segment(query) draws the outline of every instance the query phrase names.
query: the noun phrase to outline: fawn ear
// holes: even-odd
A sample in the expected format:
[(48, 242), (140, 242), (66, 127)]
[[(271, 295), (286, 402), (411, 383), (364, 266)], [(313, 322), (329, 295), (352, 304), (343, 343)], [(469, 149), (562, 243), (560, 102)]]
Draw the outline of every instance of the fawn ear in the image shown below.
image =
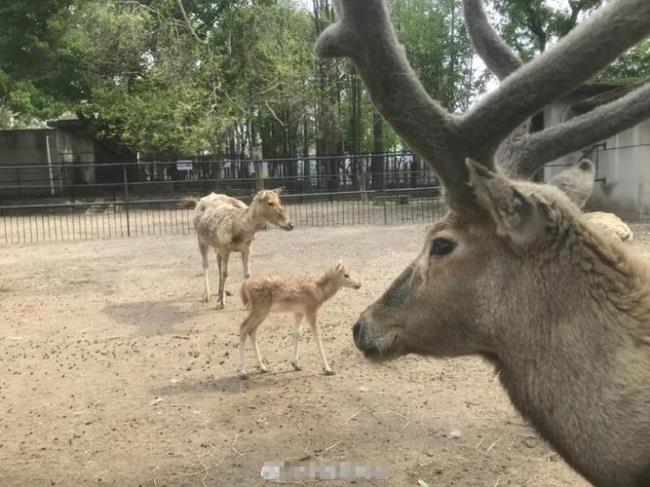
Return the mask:
[(472, 187), (479, 206), (488, 211), (496, 226), (497, 234), (510, 240), (514, 245), (525, 246), (532, 243), (543, 233), (544, 225), (544, 218), (540, 212), (539, 203), (533, 196), (525, 195), (508, 179), (490, 171), (481, 164), (469, 159), (466, 162), (470, 175), (469, 183)]
[(283, 186), (276, 188), (272, 190), (271, 191), (277, 194), (278, 194), (282, 193), (285, 189), (285, 187)]
[(564, 192), (575, 205), (580, 209), (582, 209), (593, 192), (595, 176), (595, 166), (593, 162), (587, 159), (583, 159), (569, 168), (559, 173), (550, 180), (549, 184), (557, 187)]
[(338, 263), (335, 268), (336, 271), (340, 271), (343, 267), (342, 259), (340, 258)]

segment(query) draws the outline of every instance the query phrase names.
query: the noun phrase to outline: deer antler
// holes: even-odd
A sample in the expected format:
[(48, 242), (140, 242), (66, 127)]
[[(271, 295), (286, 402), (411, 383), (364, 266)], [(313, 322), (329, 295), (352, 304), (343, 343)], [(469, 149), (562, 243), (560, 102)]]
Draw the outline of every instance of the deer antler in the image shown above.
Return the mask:
[(553, 48), (508, 76), (496, 90), (483, 97), (467, 114), (460, 118), (451, 115), (428, 96), (412, 70), (396, 37), (384, 0), (338, 0), (335, 5), (338, 20), (323, 32), (317, 42), (316, 49), (319, 55), (327, 57), (346, 56), (350, 58), (362, 77), (377, 108), (409, 146), (427, 161), (438, 173), (445, 185), (453, 205), (465, 206), (473, 200), (466, 184), (468, 175), (464, 162), (466, 157), (472, 157), (491, 169), (494, 152), (511, 132), (544, 106), (578, 86), (602, 69), (623, 51), (635, 44), (650, 33), (650, 2), (643, 0), (611, 1), (570, 33)]
[(464, 117), (460, 126), (461, 138), (470, 140), (469, 151), (484, 156), (495, 149), (515, 128), (540, 109), (556, 99), (567, 94), (597, 73), (624, 51), (646, 37), (650, 31), (650, 3), (646, 0), (610, 1), (558, 42), (554, 47), (548, 50), (504, 79), (499, 88), (483, 97)]
[(334, 3), (338, 20), (323, 31), (316, 44), (316, 52), (323, 57), (349, 57), (362, 77), (377, 108), (410, 147), (433, 166), (444, 183), (453, 202), (463, 203), (470, 196), (466, 186), (467, 172), (456, 136), (457, 122), (446, 110), (428, 96), (407, 60), (403, 48), (398, 43), (384, 0), (339, 0)]
[[(523, 122), (499, 148), (499, 161), (509, 167), (510, 171), (525, 177), (531, 177), (545, 164), (557, 158), (611, 136), (634, 125), (650, 116), (650, 83), (644, 85), (618, 100), (602, 106), (592, 111), (542, 131), (529, 135), (529, 121)], [(523, 66), (523, 62), (498, 35), (489, 23), (483, 7), (482, 0), (463, 0), (466, 24), (475, 49), (490, 71), (502, 80)], [(612, 2), (610, 8), (621, 14), (619, 6), (622, 2)], [(606, 20), (608, 14), (603, 8), (599, 15), (601, 19)], [(623, 25), (628, 13), (615, 19)], [(645, 1), (646, 7), (644, 12), (638, 11), (642, 15), (647, 15), (649, 3)]]
[(534, 133), (513, 145), (512, 150), (517, 152), (517, 173), (525, 177), (531, 177), (545, 164), (553, 160), (616, 134), (639, 123), (650, 116), (650, 82), (613, 102), (601, 106), (587, 113), (539, 132)]

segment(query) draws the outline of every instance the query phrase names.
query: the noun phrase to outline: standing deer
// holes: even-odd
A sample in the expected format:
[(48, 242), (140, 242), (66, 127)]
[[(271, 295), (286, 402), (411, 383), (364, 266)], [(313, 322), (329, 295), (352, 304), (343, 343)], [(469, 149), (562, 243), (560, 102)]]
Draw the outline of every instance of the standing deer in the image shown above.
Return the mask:
[(217, 308), (222, 310), (225, 305), (225, 283), (228, 273), (228, 265), (231, 252), (241, 252), (244, 278), (248, 278), (250, 274), (249, 264), (250, 248), (256, 232), (268, 223), (274, 224), (285, 230), (292, 230), (293, 226), (279, 196), (281, 188), (273, 190), (263, 190), (257, 193), (249, 206), (234, 198), (213, 193), (198, 200), (191, 198), (186, 198), (181, 201), (181, 205), (186, 208), (194, 208), (194, 225), (196, 229), (204, 274), (204, 301), (208, 303), (210, 292), (208, 273), (208, 253), (209, 247), (215, 248), (219, 272), (219, 282)]
[[(376, 302), (367, 308), (353, 327), (354, 343), (369, 358), (381, 362), (411, 353), (441, 357), (479, 354), (497, 366), (502, 384), (515, 406), (574, 469), (595, 485), (603, 487), (640, 487), (650, 485), (650, 264), (621, 243), (607, 237), (584, 220), (574, 198), (589, 188), (560, 187), (517, 179), (532, 174), (549, 161), (632, 126), (650, 114), (650, 83), (614, 102), (532, 135), (520, 128), (541, 108), (576, 88), (650, 33), (650, 2), (646, 0), (611, 0), (538, 58), (525, 65), (517, 64), (495, 90), (484, 96), (462, 116), (450, 114), (428, 96), (414, 74), (397, 39), (384, 0), (340, 0), (336, 3), (337, 21), (322, 33), (315, 48), (322, 57), (349, 57), (364, 80), (374, 104), (405, 142), (435, 169), (445, 187), (450, 211), (429, 230), (421, 252)], [(467, 29), (476, 24), (480, 36), (496, 41), (496, 35), (476, 12), (482, 9), (480, 0), (464, 0)]]
[(240, 360), (238, 372), (241, 378), (248, 378), (244, 363), (244, 351), (246, 338), (250, 337), (261, 372), (267, 372), (256, 341), (256, 332), (271, 311), (294, 313), (294, 347), (291, 363), (295, 370), (302, 370), (298, 363), (301, 327), (302, 319), (306, 317), (317, 345), (323, 371), (327, 375), (334, 375), (327, 361), (322, 344), (316, 314), (324, 302), (330, 299), (343, 287), (359, 289), (362, 285), (352, 277), (340, 261), (337, 266), (329, 270), (319, 278), (304, 276), (281, 277), (277, 276), (259, 276), (246, 280), (241, 286), (241, 298), (244, 305), (250, 308), (249, 314), (240, 326)]

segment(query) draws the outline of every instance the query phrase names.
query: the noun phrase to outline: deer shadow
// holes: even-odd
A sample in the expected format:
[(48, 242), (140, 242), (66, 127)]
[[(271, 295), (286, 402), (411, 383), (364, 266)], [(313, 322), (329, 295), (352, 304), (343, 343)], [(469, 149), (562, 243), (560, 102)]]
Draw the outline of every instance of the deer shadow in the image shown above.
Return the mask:
[(136, 335), (149, 336), (165, 335), (182, 332), (184, 330), (175, 328), (193, 317), (214, 311), (210, 308), (203, 309), (189, 306), (194, 301), (181, 298), (167, 301), (146, 301), (118, 304), (110, 304), (104, 307), (103, 311), (117, 322), (134, 326), (138, 328)]
[(243, 380), (235, 374), (211, 379), (188, 380), (165, 386), (152, 389), (152, 393), (158, 397), (188, 394), (238, 394), (257, 389), (267, 390), (271, 388), (288, 384), (297, 384), (323, 376), (318, 372), (309, 373), (287, 369), (262, 373), (254, 370), (249, 371), (249, 379)]

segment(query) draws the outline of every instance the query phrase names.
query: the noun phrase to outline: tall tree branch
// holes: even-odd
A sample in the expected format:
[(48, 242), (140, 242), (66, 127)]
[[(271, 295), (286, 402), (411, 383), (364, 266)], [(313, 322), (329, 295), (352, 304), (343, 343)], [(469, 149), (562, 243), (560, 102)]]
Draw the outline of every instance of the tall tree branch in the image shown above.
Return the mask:
[(192, 26), (183, 4), (181, 0), (177, 0), (177, 4), (180, 10), (187, 27), (192, 35), (198, 42), (206, 44), (206, 40), (200, 38)]
[(464, 13), (467, 29), (474, 48), (489, 70), (501, 80), (502, 80), (524, 64), (519, 57), (501, 38), (490, 24), (483, 6), (482, 0), (463, 0)]

